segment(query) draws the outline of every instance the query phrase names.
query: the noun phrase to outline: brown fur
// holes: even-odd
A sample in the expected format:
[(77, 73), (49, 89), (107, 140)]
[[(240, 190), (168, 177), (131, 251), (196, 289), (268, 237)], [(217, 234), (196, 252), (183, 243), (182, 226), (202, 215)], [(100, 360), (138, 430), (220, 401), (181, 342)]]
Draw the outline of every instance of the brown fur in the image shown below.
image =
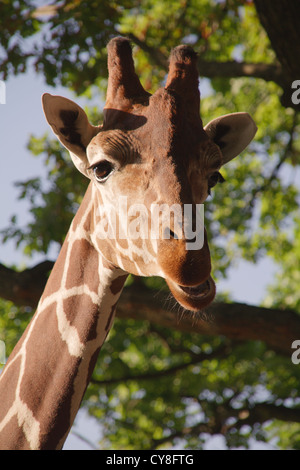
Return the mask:
[[(11, 356), (0, 378), (0, 449), (60, 449), (72, 424), (89, 381), (100, 349), (112, 325), (117, 302), (128, 273), (143, 275), (162, 275), (179, 303), (187, 309), (196, 311), (211, 303), (215, 294), (215, 285), (210, 275), (211, 263), (206, 233), (203, 248), (191, 251), (186, 249), (187, 238), (176, 239), (177, 227), (173, 218), (160, 224), (160, 237), (156, 243), (149, 239), (143, 240), (102, 239), (96, 231), (101, 218), (99, 208), (110, 202), (117, 207), (119, 196), (127, 196), (128, 204), (145, 203), (149, 212), (151, 204), (179, 205), (192, 204), (195, 219), (195, 205), (204, 201), (207, 197), (210, 178), (224, 161), (228, 161), (244, 148), (254, 135), (255, 127), (249, 116), (233, 115), (214, 120), (204, 131), (199, 113), (200, 99), (195, 53), (188, 46), (180, 46), (172, 52), (166, 85), (151, 96), (143, 89), (135, 72), (129, 40), (115, 37), (108, 45), (108, 59), (109, 79), (103, 126), (91, 126), (83, 110), (70, 100), (45, 94), (43, 100), (46, 117), (54, 132), (70, 152), (75, 166), (92, 181), (73, 222), (47, 284), (36, 313)], [(113, 174), (103, 183), (103, 167), (100, 166), (100, 182), (95, 178), (93, 168), (104, 159), (104, 168), (114, 168)], [(166, 233), (170, 235), (169, 240), (162, 236)], [(219, 139), (219, 146), (212, 140)]]

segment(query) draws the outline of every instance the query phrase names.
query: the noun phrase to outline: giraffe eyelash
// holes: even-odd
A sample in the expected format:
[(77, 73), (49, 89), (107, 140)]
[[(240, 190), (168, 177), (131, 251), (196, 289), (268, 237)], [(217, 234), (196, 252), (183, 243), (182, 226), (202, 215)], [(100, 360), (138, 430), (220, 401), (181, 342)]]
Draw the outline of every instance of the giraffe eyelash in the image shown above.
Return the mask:
[(218, 183), (223, 183), (225, 182), (225, 178), (222, 176), (220, 172), (216, 171), (208, 178), (208, 194), (211, 195), (211, 188), (212, 188)]
[(93, 171), (96, 180), (100, 183), (104, 183), (107, 179), (115, 169), (115, 167), (111, 162), (107, 160), (103, 160), (97, 164), (90, 167)]

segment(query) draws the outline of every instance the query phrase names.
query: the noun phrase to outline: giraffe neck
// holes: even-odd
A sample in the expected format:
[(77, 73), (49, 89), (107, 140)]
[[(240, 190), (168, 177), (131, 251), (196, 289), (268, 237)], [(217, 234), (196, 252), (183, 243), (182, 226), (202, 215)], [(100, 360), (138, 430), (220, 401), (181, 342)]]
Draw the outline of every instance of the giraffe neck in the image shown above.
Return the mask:
[(57, 449), (61, 448), (78, 411), (82, 398), (88, 384), (100, 349), (112, 325), (115, 307), (127, 276), (125, 272), (107, 262), (91, 243), (89, 235), (93, 218), (93, 206), (91, 200), (91, 188), (89, 188), (80, 208), (72, 223), (65, 242), (51, 274), (35, 314), (11, 356), (0, 378), (0, 449)]

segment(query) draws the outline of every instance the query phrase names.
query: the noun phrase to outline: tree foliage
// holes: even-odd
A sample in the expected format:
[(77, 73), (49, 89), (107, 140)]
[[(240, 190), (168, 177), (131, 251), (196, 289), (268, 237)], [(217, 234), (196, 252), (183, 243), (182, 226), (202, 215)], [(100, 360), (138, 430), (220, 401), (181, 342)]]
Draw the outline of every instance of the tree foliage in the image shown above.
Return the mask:
[[(1, 45), (1, 78), (6, 79), (12, 74), (25, 73), (29, 66), (42, 74), (49, 85), (61, 84), (90, 99), (92, 104), (87, 111), (95, 124), (101, 120), (101, 112), (92, 107), (96, 99), (103, 98), (106, 82), (106, 43), (115, 34), (127, 35), (133, 42), (137, 71), (145, 88), (151, 92), (163, 83), (170, 49), (180, 43), (189, 43), (198, 51), (201, 81), (204, 91), (201, 103), (201, 113), (204, 123), (220, 115), (238, 111), (249, 111), (258, 126), (256, 139), (243, 154), (221, 171), (227, 183), (218, 186), (205, 206), (205, 218), (210, 242), (214, 274), (217, 280), (225, 276), (235, 260), (245, 259), (254, 263), (267, 256), (277, 264), (277, 275), (265, 298), (266, 306), (292, 309), (300, 313), (300, 227), (299, 204), (300, 122), (298, 110), (286, 97), (288, 80), (276, 56), (274, 47), (261, 23), (253, 1), (167, 0), (80, 1), (63, 1), (41, 8), (33, 0), (9, 2), (5, 0), (0, 3)], [(239, 341), (221, 336), (210, 337), (167, 329), (150, 322), (118, 319), (103, 349), (83, 404), (104, 428), (105, 437), (101, 445), (106, 448), (139, 449), (179, 446), (195, 449), (202, 448), (209, 435), (221, 435), (227, 447), (247, 447), (252, 439), (270, 442), (280, 448), (300, 448), (299, 367), (261, 341)], [(66, 152), (48, 135), (31, 137), (28, 148), (36, 156), (44, 159), (48, 172), (47, 182), (37, 179), (17, 183), (21, 198), (30, 199), (32, 220), (26, 227), (19, 227), (17, 216), (13, 216), (10, 226), (2, 231), (3, 240), (12, 239), (29, 254), (36, 252), (47, 253), (52, 243), (61, 244), (86, 187), (86, 182), (73, 167)], [(10, 350), (25, 324), (29, 314), (2, 300), (0, 338), (5, 340)], [(145, 281), (149, 289), (164, 289), (162, 281), (155, 279)]]

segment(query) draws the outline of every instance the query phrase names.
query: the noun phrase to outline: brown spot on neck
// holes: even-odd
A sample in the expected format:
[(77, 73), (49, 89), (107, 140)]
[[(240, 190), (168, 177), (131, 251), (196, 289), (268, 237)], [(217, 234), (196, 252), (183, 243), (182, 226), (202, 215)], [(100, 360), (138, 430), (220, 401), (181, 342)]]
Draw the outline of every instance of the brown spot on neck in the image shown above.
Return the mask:
[(122, 275), (117, 278), (113, 280), (110, 286), (110, 289), (113, 295), (115, 295), (119, 292), (120, 292), (127, 278), (128, 274), (124, 275)]

